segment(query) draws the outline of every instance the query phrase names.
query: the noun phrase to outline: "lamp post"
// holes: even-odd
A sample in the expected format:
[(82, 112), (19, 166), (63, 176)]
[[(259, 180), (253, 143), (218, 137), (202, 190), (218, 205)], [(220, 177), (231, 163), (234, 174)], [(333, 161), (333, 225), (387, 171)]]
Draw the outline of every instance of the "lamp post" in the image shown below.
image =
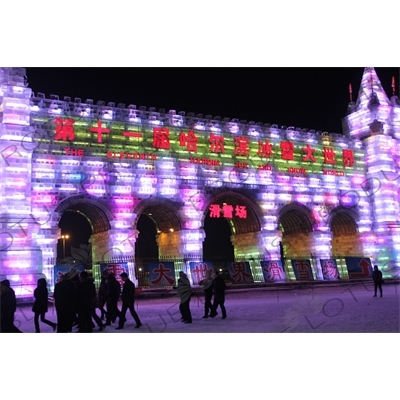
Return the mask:
[(65, 243), (66, 239), (70, 238), (69, 237), (69, 235), (62, 235), (61, 237), (63, 241), (63, 259), (65, 259)]

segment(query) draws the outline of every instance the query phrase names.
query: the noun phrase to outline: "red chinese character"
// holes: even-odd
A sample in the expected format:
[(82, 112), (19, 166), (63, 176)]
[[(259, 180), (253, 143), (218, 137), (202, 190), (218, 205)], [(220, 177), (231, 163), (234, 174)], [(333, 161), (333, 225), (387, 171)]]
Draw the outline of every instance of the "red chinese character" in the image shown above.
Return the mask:
[(322, 267), (323, 271), (323, 275), (330, 278), (338, 278), (338, 273), (337, 268), (335, 264), (334, 260), (325, 260)]
[(70, 140), (74, 140), (75, 138), (75, 134), (73, 125), (75, 122), (72, 118), (64, 119), (57, 117), (54, 122), (55, 122), (56, 127), (56, 131), (55, 135), (54, 140), (61, 140), (65, 141)]
[(102, 128), (102, 122), (99, 120), (98, 120), (96, 128), (89, 128), (90, 132), (96, 132), (98, 136), (98, 143), (102, 143), (102, 134), (105, 133), (107, 133), (106, 134), (110, 132), (110, 129), (104, 128)]
[(278, 280), (282, 280), (284, 277), (282, 269), (277, 261), (272, 261), (270, 262), (269, 263), (269, 267), (264, 268), (264, 271), (267, 272), (267, 279), (271, 281)]
[(224, 137), (222, 136), (217, 136), (212, 133), (210, 137), (209, 142), (211, 143), (210, 150), (212, 152), (220, 153), (221, 151), (223, 154), (224, 150)]
[(258, 156), (262, 157), (267, 158), (273, 155), (272, 149), (273, 145), (267, 140), (266, 139), (264, 144), (260, 141), (258, 142), (259, 146), (258, 150), (257, 152)]
[(247, 273), (246, 270), (246, 265), (247, 264), (238, 262), (239, 263), (232, 263), (232, 269), (234, 273), (231, 278), (236, 282), (245, 282), (249, 280), (252, 281), (252, 277), (251, 273)]
[(153, 273), (158, 273), (159, 275), (155, 280), (151, 280), (151, 282), (153, 285), (157, 285), (161, 282), (163, 278), (165, 278), (169, 284), (173, 284), (175, 280), (167, 275), (166, 274), (172, 271), (171, 269), (167, 268), (165, 268), (164, 264), (160, 263), (158, 267), (153, 270)]
[(186, 146), (188, 151), (192, 151), (196, 152), (197, 150), (197, 143), (198, 139), (197, 137), (191, 129), (187, 134), (181, 132), (179, 136), (180, 141), (180, 145), (181, 147), (185, 147)]
[(233, 218), (233, 207), (232, 205), (224, 204), (222, 208), (223, 213), (225, 218)]
[(213, 204), (209, 207), (210, 213), (210, 217), (213, 218), (219, 218), (220, 216), (221, 210), (219, 205), (217, 204)]
[(295, 262), (295, 266), (294, 266), (298, 272), (299, 276), (299, 279), (310, 279), (313, 277), (311, 276), (310, 275), (310, 270), (308, 261), (305, 261), (299, 260)]
[(344, 167), (348, 167), (346, 166), (352, 167), (354, 163), (354, 154), (353, 150), (344, 149), (343, 152), (343, 161)]
[(325, 147), (323, 148), (324, 162), (324, 163), (329, 164), (336, 164), (335, 157), (335, 153), (333, 148), (329, 148)]
[(192, 274), (196, 275), (194, 280), (196, 283), (196, 284), (206, 277), (206, 272), (208, 268), (207, 269), (207, 264), (199, 263), (201, 264), (196, 264), (194, 269), (192, 270)]
[(249, 154), (249, 139), (244, 137), (235, 137), (235, 146), (234, 155), (244, 156), (248, 156)]
[(236, 206), (235, 209), (235, 216), (238, 216), (240, 218), (247, 218), (247, 213), (246, 206)]
[(123, 285), (123, 282), (121, 278), (120, 279), (120, 274), (124, 272), (127, 273), (128, 273), (122, 265), (118, 264), (110, 264), (104, 269), (106, 269), (108, 273), (113, 274), (118, 282), (122, 285)]
[(152, 145), (157, 148), (162, 149), (170, 149), (169, 129), (165, 128), (155, 128), (157, 127), (153, 128), (153, 141)]
[(142, 136), (142, 134), (138, 132), (126, 131), (124, 131), (123, 134), (123, 136), (132, 137), (141, 138)]
[(314, 147), (313, 149), (309, 144), (306, 145), (308, 146), (301, 149), (307, 153), (303, 158), (303, 161), (307, 161), (310, 160), (314, 162), (316, 162), (316, 160), (313, 154), (315, 151)]
[(294, 160), (294, 153), (293, 155), (294, 148), (294, 144), (291, 142), (286, 141), (282, 141), (280, 145), (281, 151), (282, 151), (281, 158), (281, 159), (286, 160)]

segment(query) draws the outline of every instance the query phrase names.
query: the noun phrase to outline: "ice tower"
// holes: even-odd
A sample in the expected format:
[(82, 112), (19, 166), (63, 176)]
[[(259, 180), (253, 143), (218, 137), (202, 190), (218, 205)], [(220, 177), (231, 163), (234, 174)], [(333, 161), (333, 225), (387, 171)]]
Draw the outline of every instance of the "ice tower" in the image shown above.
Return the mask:
[(41, 222), (33, 218), (31, 204), (31, 180), (32, 156), (35, 146), (30, 125), (30, 104), (31, 90), (25, 86), (25, 68), (0, 68), (0, 74), (0, 214), (0, 280), (8, 278), (16, 288), (30, 291), (29, 287), (36, 284), (37, 277), (41, 277), (42, 261), (42, 251), (36, 240), (40, 233)]
[(365, 68), (358, 96), (356, 103), (349, 104), (349, 114), (343, 119), (343, 130), (350, 138), (362, 141), (366, 151), (365, 164), (365, 178), (361, 185), (362, 191), (360, 197), (369, 202), (371, 207), (370, 224), (370, 231), (365, 233), (363, 238), (366, 245), (371, 247), (371, 252), (379, 265), (390, 275), (398, 276), (396, 272), (400, 265), (400, 250), (399, 195), (400, 173), (399, 168), (400, 156), (400, 109), (398, 96), (393, 95), (390, 100), (384, 90), (374, 68)]

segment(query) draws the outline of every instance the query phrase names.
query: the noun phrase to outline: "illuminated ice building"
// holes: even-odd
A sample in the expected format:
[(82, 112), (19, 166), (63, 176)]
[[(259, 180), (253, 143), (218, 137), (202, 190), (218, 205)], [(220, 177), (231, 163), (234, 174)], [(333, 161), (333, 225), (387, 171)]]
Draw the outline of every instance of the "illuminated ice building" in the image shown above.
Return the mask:
[[(129, 272), (137, 278), (139, 285), (169, 286), (168, 280), (150, 278), (165, 260), (164, 273), (173, 264), (173, 273), (185, 268), (194, 284), (199, 276), (198, 271), (216, 261), (203, 259), (203, 243), (207, 235), (205, 220), (213, 218), (224, 219), (230, 228), (234, 259), (224, 267), (233, 283), (363, 278), (369, 276), (371, 264), (379, 264), (386, 278), (397, 276), (400, 266), (400, 233), (399, 216), (400, 108), (398, 97), (388, 98), (374, 69), (365, 68), (357, 101), (349, 103), (348, 114), (343, 120), (343, 134), (337, 134), (259, 123), (144, 108), (136, 106), (92, 101), (34, 94), (25, 84), (25, 70), (21, 68), (1, 68), (0, 73), (0, 218), (0, 279), (8, 278), (16, 288), (24, 285), (19, 294), (27, 293), (42, 273), (54, 287), (54, 268), (57, 245), (61, 235), (59, 221), (66, 210), (78, 212), (90, 222), (93, 269), (97, 271), (101, 262), (126, 262)], [(159, 259), (156, 269), (144, 271), (135, 264), (135, 243), (139, 234), (137, 223), (142, 214), (150, 217), (156, 227)], [(146, 284), (141, 281), (140, 272), (148, 275)]]

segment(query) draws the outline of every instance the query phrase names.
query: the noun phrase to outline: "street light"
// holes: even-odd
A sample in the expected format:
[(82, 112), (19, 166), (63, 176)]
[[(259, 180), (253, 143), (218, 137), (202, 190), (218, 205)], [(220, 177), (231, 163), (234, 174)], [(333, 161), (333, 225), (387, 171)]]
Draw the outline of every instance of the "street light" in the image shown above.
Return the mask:
[(69, 238), (69, 235), (62, 235), (61, 237), (63, 241), (63, 259), (65, 259), (65, 240)]

